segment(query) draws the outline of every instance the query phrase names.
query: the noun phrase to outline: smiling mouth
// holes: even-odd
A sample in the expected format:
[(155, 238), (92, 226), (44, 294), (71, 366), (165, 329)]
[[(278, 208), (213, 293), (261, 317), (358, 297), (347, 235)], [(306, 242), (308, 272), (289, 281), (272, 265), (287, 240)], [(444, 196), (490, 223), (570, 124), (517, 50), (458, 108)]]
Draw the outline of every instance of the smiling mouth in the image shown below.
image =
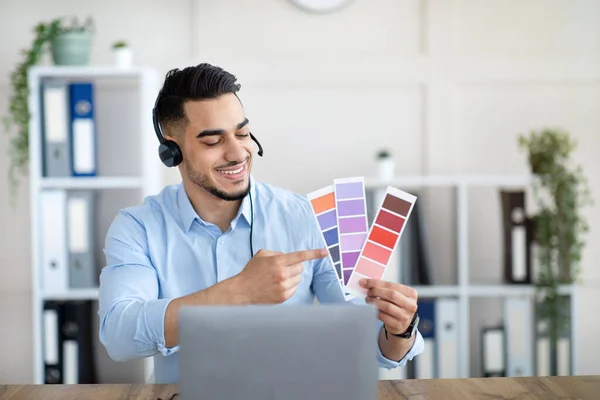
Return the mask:
[(221, 175), (228, 179), (234, 180), (239, 179), (243, 177), (247, 170), (247, 161), (245, 161), (240, 165), (236, 166), (227, 168), (220, 169), (216, 169), (217, 172)]

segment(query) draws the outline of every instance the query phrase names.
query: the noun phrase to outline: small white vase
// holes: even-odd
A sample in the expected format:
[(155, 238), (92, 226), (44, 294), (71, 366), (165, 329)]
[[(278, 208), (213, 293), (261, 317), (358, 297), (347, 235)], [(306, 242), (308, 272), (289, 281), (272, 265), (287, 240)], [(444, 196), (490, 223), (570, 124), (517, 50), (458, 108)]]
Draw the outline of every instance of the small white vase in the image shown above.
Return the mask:
[(123, 47), (121, 48), (113, 49), (113, 56), (114, 62), (117, 67), (123, 68), (127, 68), (132, 66), (133, 62), (133, 52), (131, 48), (127, 47)]
[(390, 181), (394, 178), (395, 174), (395, 162), (393, 158), (389, 157), (387, 158), (377, 159), (377, 166), (378, 178), (383, 181)]

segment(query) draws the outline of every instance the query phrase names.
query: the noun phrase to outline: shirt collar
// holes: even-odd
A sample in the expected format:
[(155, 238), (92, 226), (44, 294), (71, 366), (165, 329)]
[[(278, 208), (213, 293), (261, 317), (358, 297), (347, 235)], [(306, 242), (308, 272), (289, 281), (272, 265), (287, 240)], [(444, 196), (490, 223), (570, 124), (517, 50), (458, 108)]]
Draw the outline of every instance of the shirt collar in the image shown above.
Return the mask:
[[(204, 225), (208, 223), (200, 218), (194, 209), (185, 190), (183, 183), (180, 183), (178, 188), (177, 199), (182, 222), (184, 229), (188, 232), (192, 225), (195, 219)], [(251, 198), (255, 209), (256, 207), (256, 191), (254, 178), (250, 174), (250, 190), (251, 196), (247, 195), (244, 198), (237, 213), (232, 222), (232, 229), (235, 229), (240, 216), (243, 216), (247, 223), (251, 224), (252, 212), (250, 202), (250, 196)]]

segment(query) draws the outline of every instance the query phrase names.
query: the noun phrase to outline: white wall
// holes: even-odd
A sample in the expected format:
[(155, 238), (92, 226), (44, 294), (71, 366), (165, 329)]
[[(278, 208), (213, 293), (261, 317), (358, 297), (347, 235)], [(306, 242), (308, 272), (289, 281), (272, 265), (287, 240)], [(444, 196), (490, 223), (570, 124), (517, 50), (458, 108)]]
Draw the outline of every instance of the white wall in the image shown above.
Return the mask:
[[(256, 177), (304, 193), (342, 176), (374, 174), (373, 155), (382, 145), (390, 146), (398, 160), (400, 173), (527, 173), (526, 157), (517, 148), (516, 135), (543, 126), (561, 126), (570, 130), (580, 143), (576, 160), (584, 166), (595, 194), (600, 197), (600, 134), (600, 24), (600, 3), (593, 0), (561, 1), (537, 0), (496, 2), (477, 0), (355, 0), (352, 5), (334, 15), (310, 15), (293, 7), (287, 0), (241, 0), (89, 2), (27, 0), (0, 5), (0, 37), (12, 39), (0, 41), (0, 114), (7, 108), (8, 74), (16, 62), (19, 49), (29, 44), (34, 23), (60, 15), (93, 15), (97, 28), (92, 63), (110, 63), (109, 44), (124, 37), (134, 45), (137, 61), (165, 70), (204, 61), (221, 65), (238, 76), (242, 84), (242, 97), (255, 133), (265, 148), (265, 157), (256, 163)], [(0, 322), (0, 370), (0, 382), (28, 382), (31, 378), (30, 331), (30, 277), (27, 191), (21, 190), (19, 209), (0, 208), (3, 229), (0, 253)], [(600, 256), (600, 212), (596, 207), (587, 211), (592, 229), (584, 255), (584, 286), (578, 301), (577, 374), (599, 374), (597, 341), (600, 325), (594, 319), (594, 290), (600, 289), (600, 272), (592, 262)], [(494, 191), (478, 190), (472, 193), (470, 244), (473, 282), (484, 282), (499, 278), (501, 261), (497, 196)], [(429, 228), (436, 251), (432, 255), (439, 268), (434, 277), (440, 284), (456, 280), (452, 215), (448, 214), (450, 193), (443, 193), (426, 204), (435, 226)], [(127, 380), (131, 377), (105, 359), (105, 378), (110, 381)], [(0, 203), (7, 204), (6, 176), (0, 173)], [(179, 181), (177, 171), (167, 171), (165, 183)], [(7, 170), (7, 158), (0, 158), (0, 171)], [(282, 173), (282, 165), (289, 166), (292, 173)]]

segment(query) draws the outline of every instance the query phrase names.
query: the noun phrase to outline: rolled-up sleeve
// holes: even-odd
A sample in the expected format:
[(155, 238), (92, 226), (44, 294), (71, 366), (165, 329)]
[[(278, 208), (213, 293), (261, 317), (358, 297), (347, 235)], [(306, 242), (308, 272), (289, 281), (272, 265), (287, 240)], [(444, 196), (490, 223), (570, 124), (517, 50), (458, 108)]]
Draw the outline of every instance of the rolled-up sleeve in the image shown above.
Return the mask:
[(159, 285), (156, 271), (150, 260), (145, 230), (141, 224), (130, 214), (125, 211), (121, 211), (110, 226), (106, 238), (104, 252), (106, 259), (106, 264), (100, 275), (99, 302), (99, 338), (113, 360), (124, 361), (152, 356), (159, 353), (167, 355), (177, 350), (177, 347), (166, 348), (164, 336), (164, 318), (167, 307), (171, 299), (159, 299)]
[[(415, 340), (411, 348), (404, 357), (400, 360), (392, 360), (385, 357), (382, 353), (379, 345), (377, 342), (377, 358), (379, 366), (383, 368), (392, 369), (399, 367), (404, 366), (416, 356), (420, 354), (424, 351), (424, 341), (422, 336), (418, 330), (417, 330), (415, 334), (416, 335)], [(380, 321), (378, 321), (379, 328), (378, 329), (378, 333), (382, 329), (383, 323)]]

